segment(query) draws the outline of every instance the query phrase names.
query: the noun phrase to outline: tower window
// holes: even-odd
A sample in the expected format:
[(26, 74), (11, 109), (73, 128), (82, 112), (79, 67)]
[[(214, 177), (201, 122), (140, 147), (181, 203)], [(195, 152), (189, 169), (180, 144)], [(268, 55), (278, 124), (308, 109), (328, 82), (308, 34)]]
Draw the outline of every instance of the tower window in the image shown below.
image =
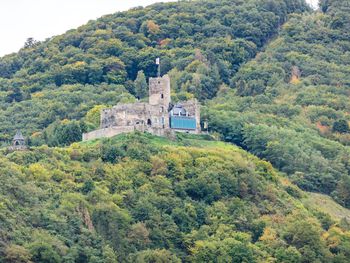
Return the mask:
[(161, 99), (164, 99), (164, 94), (161, 94)]
[(147, 125), (150, 126), (152, 125), (151, 119), (148, 119), (147, 121)]

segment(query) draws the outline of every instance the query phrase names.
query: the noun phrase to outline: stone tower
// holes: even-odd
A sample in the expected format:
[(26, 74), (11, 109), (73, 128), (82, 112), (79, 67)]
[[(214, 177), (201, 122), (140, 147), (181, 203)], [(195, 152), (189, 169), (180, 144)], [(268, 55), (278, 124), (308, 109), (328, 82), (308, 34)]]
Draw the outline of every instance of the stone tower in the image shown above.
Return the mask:
[(168, 110), (169, 105), (171, 101), (170, 86), (170, 79), (168, 75), (164, 75), (166, 76), (155, 78), (150, 78), (149, 81), (149, 104), (152, 105), (162, 105)]
[(162, 77), (152, 78), (149, 79), (149, 103), (151, 106), (160, 107), (156, 110), (160, 112), (157, 115), (160, 117), (159, 128), (165, 129), (169, 129), (170, 128), (169, 119), (169, 106), (171, 102), (170, 79), (168, 75), (166, 75)]

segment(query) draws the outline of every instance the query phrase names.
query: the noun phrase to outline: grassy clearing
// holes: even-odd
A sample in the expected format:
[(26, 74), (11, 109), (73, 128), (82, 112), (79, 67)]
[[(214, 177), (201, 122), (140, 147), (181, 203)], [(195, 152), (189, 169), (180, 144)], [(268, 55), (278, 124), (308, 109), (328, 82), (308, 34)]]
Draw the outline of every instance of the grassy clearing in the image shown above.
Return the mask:
[(338, 204), (330, 197), (326, 195), (315, 193), (308, 193), (306, 198), (302, 200), (304, 204), (309, 207), (329, 214), (334, 218), (340, 220), (343, 218), (347, 218), (350, 219), (350, 210), (345, 208)]
[(211, 136), (206, 134), (200, 135), (187, 134), (177, 133), (176, 135), (176, 139), (172, 140), (168, 138), (164, 137), (156, 136), (146, 133), (142, 133), (134, 132), (136, 133), (122, 134), (118, 135), (108, 139), (100, 139), (92, 140), (84, 142), (80, 142), (79, 144), (90, 146), (98, 144), (102, 140), (110, 140), (113, 142), (120, 142), (125, 140), (131, 136), (139, 136), (148, 139), (149, 143), (153, 144), (156, 146), (167, 146), (171, 145), (176, 146), (181, 146), (204, 147), (215, 147), (219, 146), (221, 147), (229, 145), (219, 141), (214, 140)]

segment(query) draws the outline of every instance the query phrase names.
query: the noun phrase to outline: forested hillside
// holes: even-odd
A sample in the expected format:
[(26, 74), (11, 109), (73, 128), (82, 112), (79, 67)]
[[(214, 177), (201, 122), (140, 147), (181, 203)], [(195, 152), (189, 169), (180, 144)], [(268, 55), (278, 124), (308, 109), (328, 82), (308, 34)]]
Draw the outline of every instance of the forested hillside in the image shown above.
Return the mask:
[(212, 129), (222, 134), (224, 139), (239, 145), (260, 157), (269, 160), (275, 167), (291, 176), (292, 180), (305, 190), (322, 192), (333, 196), (340, 204), (350, 207), (350, 131), (349, 127), (350, 115), (350, 37), (349, 30), (350, 18), (348, 1), (334, 0), (322, 2), (322, 9), (325, 13), (314, 13), (306, 15), (292, 15), (288, 22), (284, 24), (278, 37), (270, 43), (264, 52), (259, 53), (255, 59), (243, 66), (235, 76), (233, 90), (224, 89), (217, 98), (207, 104), (207, 113)]
[[(259, 262), (304, 263), (317, 262), (350, 262), (350, 219), (346, 218), (350, 207), (350, 8), (348, 0), (323, 0), (319, 11), (312, 11), (303, 0), (204, 0), (159, 4), (106, 16), (43, 42), (28, 40), (19, 52), (0, 58), (0, 143), (5, 146), (19, 127), (28, 139), (29, 151), (11, 152), (4, 146), (0, 151), (0, 262), (53, 262)], [(200, 136), (178, 135), (172, 140), (138, 133), (118, 136), (114, 138), (81, 143), (81, 133), (99, 126), (99, 112), (101, 108), (138, 99), (145, 100), (147, 95), (147, 78), (156, 75), (156, 57), (161, 57), (161, 73), (171, 75), (173, 101), (195, 97), (202, 103), (202, 120), (209, 120), (209, 134)], [(328, 196), (343, 206), (332, 210), (332, 201)], [(335, 210), (342, 212), (336, 216), (325, 213)], [(327, 199), (327, 208), (317, 209)], [(303, 191), (319, 192), (323, 194), (310, 194)]]
[(179, 137), (177, 142), (146, 135), (132, 134), (98, 142), (74, 144), (66, 148), (50, 148), (44, 146), (25, 152), (16, 152), (1, 157), (0, 212), (0, 262), (102, 262), (267, 262), (348, 262), (350, 255), (350, 226), (345, 220), (338, 222), (332, 220), (329, 215), (305, 208), (299, 201), (303, 193), (284, 178), (267, 163), (234, 146), (201, 138)]
[(20, 52), (0, 58), (0, 140), (5, 141), (9, 139), (16, 128), (21, 128), (25, 135), (38, 137), (44, 128), (57, 120), (72, 119), (80, 120), (95, 105), (114, 105), (119, 102), (134, 101), (134, 96), (143, 98), (144, 91), (135, 86), (134, 81), (139, 71), (143, 71), (147, 77), (156, 75), (155, 57), (162, 57), (162, 74), (170, 72), (173, 82), (174, 97), (185, 98), (195, 96), (202, 100), (214, 97), (222, 82), (228, 84), (241, 65), (255, 56), (258, 51), (270, 38), (276, 34), (280, 25), (285, 22), (289, 13), (309, 10), (305, 3), (299, 0), (251, 0), (247, 1), (235, 0), (209, 1), (182, 1), (177, 3), (157, 4), (147, 8), (137, 8), (129, 11), (107, 16), (44, 42), (28, 41)]

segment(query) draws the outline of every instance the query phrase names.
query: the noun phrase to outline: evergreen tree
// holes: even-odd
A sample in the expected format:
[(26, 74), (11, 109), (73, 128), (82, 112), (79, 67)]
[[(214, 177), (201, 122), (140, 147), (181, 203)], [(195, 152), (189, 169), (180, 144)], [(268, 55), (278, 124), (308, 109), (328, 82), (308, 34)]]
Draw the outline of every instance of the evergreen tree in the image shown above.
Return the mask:
[(39, 42), (34, 39), (35, 38), (30, 37), (28, 38), (27, 39), (24, 44), (24, 48), (28, 48), (35, 47)]
[(15, 102), (19, 102), (23, 100), (23, 95), (20, 89), (21, 88), (15, 87), (14, 87), (12, 91), (7, 95), (5, 101), (9, 103)]
[(140, 71), (138, 71), (137, 77), (134, 83), (135, 85), (136, 95), (139, 99), (143, 98), (147, 96), (148, 87), (145, 74), (144, 73), (141, 69)]
[(350, 132), (350, 128), (348, 122), (346, 120), (342, 119), (334, 122), (332, 130), (335, 132), (343, 133), (347, 133)]

